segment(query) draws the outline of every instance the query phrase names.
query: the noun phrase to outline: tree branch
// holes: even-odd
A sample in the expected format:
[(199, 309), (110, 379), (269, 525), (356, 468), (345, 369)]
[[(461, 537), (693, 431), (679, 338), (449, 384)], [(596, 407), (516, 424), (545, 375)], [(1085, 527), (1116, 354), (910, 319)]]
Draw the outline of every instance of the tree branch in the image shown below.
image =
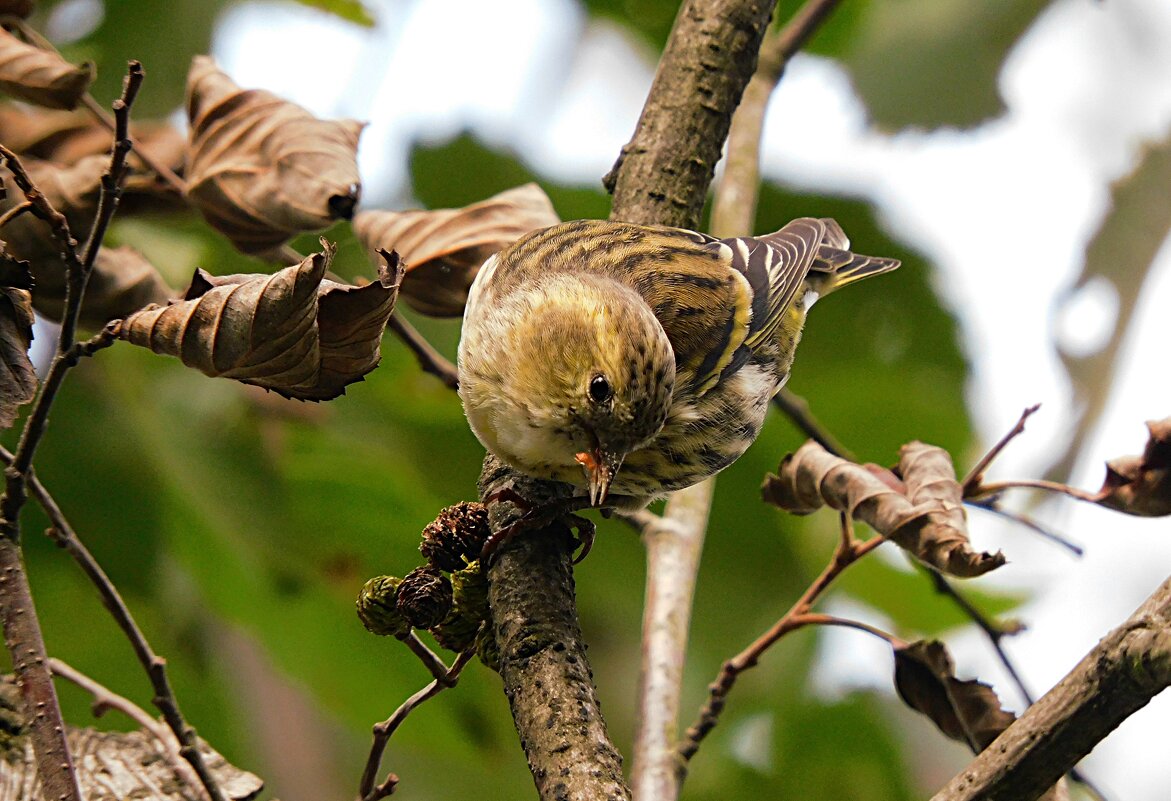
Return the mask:
[(756, 67), (759, 49), (771, 15), (772, 3), (761, 0), (687, 0), (680, 9), (634, 135), (603, 182), (613, 195), (611, 218), (638, 223), (697, 228), (709, 185), (731, 125), (732, 116)]
[[(622, 775), (622, 758), (610, 740), (601, 713), (578, 621), (571, 558), (576, 543), (566, 526), (559, 521), (538, 530), (521, 532), (501, 545), (488, 572), (489, 596), (504, 688), (540, 799), (630, 799), (630, 793)], [(490, 498), (507, 487), (537, 508), (555, 504), (571, 496), (571, 486), (521, 477), (489, 454), (480, 481), (481, 498)], [(492, 531), (502, 531), (517, 520), (520, 513), (513, 504), (499, 501), (488, 505)]]
[(646, 598), (643, 617), (642, 652), (639, 685), (637, 730), (635, 735), (631, 781), (635, 797), (641, 799), (676, 799), (679, 793), (680, 778), (676, 748), (681, 690), (695, 584), (715, 486), (715, 476), (694, 486), (673, 493), (661, 518), (653, 516), (642, 528), (642, 538), (647, 550)]
[(1112, 730), (1171, 683), (1171, 579), (1166, 580), (1129, 619), (1103, 638), (1066, 677), (1034, 704), (931, 800), (936, 801), (1018, 801), (1040, 797)]

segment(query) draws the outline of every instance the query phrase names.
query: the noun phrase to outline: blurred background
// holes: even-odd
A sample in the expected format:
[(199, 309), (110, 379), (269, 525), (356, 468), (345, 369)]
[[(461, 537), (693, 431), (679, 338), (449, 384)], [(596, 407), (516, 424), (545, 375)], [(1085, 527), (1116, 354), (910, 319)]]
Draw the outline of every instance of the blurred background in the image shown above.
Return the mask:
[[(1171, 126), (1171, 6), (1161, 0), (845, 1), (783, 78), (767, 115), (758, 232), (803, 215), (836, 216), (861, 252), (903, 258), (901, 271), (817, 305), (789, 385), (860, 458), (892, 464), (900, 444), (916, 438), (949, 448), (962, 470), (1033, 402), (1045, 405), (992, 471), (992, 479), (1051, 476), (1096, 490), (1104, 459), (1142, 450), (1145, 420), (1170, 415), (1171, 268), (1168, 133)], [(170, 668), (184, 711), (205, 738), (286, 801), (352, 797), (373, 725), (429, 679), (402, 645), (364, 632), (352, 604), (365, 578), (418, 565), (418, 532), (443, 506), (472, 497), (483, 451), (466, 428), (456, 395), (419, 370), (398, 340), (385, 338), (382, 366), (331, 404), (309, 405), (205, 377), (144, 351), (117, 346), (74, 372), (56, 408), (37, 472), (111, 575)], [(565, 219), (607, 215), (600, 179), (632, 132), (677, 4), (660, 0), (392, 0), (296, 2), (66, 0), (42, 3), (33, 22), (71, 58), (98, 64), (94, 94), (104, 105), (116, 96), (127, 58), (141, 59), (148, 74), (135, 114), (182, 120), (183, 84), (191, 56), (209, 51), (240, 86), (269, 89), (323, 116), (368, 120), (359, 151), (364, 208), (457, 207), (536, 179)], [(970, 758), (892, 696), (890, 652), (860, 634), (838, 630), (791, 635), (739, 682), (720, 725), (694, 759), (684, 798), (912, 799), (926, 797)], [(1006, 643), (1032, 692), (1042, 694), (1171, 572), (1168, 522), (1137, 520), (1023, 492), (1008, 499), (1085, 549), (1083, 557), (979, 510), (969, 512), (977, 547), (1005, 550), (1009, 565), (962, 588), (985, 612), (1021, 619), (1028, 629)], [(759, 503), (758, 484), (804, 438), (778, 414), (746, 456), (721, 476), (698, 589), (683, 709), (697, 709), (721, 663), (778, 618), (827, 560), (837, 532), (832, 514), (792, 519)], [(385, 760), (406, 798), (526, 798), (533, 791), (497, 676), (475, 664), (452, 691), (423, 706), (393, 738)], [(584, 628), (612, 735), (629, 754), (644, 566), (638, 537), (619, 524), (603, 523), (593, 553), (576, 572)], [(991, 682), (1011, 709), (1023, 706), (982, 637), (897, 551), (849, 570), (827, 605), (908, 638), (943, 637), (953, 649), (959, 676)], [(76, 568), (44, 539), (29, 534), (25, 548), (50, 651), (147, 707), (151, 696), (131, 651)], [(1162, 697), (1124, 724), (1083, 765), (1112, 801), (1162, 801), (1171, 776), (1164, 752), (1171, 705)], [(110, 241), (136, 245), (180, 288), (197, 266), (220, 274), (262, 270), (194, 216), (152, 215), (116, 221)], [(339, 273), (370, 276), (373, 270), (347, 224), (325, 234), (340, 243)], [(458, 322), (410, 317), (441, 350), (454, 358)], [(86, 724), (89, 698), (63, 687), (67, 718)]]

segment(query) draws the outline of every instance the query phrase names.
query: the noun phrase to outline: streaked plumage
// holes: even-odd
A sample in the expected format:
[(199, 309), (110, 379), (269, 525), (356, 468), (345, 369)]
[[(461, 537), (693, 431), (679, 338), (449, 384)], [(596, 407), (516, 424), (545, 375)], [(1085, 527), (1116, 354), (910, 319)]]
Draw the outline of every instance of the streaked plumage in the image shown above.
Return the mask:
[(524, 474), (569, 482), (587, 490), (596, 503), (612, 493), (605, 506), (638, 507), (660, 494), (694, 484), (734, 462), (758, 435), (771, 398), (787, 380), (807, 310), (814, 300), (848, 283), (895, 269), (899, 261), (854, 255), (841, 228), (832, 219), (801, 218), (770, 235), (719, 240), (691, 231), (583, 219), (532, 232), (486, 262), (471, 289), (459, 351), (460, 394), (472, 429), (487, 449)]

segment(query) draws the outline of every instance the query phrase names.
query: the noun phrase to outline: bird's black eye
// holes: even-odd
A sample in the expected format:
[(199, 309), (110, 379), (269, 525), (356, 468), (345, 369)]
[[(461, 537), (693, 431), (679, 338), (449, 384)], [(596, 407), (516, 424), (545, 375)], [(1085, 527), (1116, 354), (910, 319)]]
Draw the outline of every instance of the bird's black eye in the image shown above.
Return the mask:
[(590, 382), (588, 390), (591, 400), (597, 403), (604, 403), (612, 397), (613, 393), (612, 387), (604, 375), (594, 375)]

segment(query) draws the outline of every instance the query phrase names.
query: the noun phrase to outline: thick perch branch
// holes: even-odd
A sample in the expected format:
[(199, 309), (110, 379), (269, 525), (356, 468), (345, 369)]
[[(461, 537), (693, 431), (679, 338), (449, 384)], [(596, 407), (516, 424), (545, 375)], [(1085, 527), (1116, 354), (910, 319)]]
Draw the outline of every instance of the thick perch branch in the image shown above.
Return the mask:
[(760, 0), (689, 0), (681, 7), (636, 130), (604, 184), (614, 193), (611, 218), (644, 224), (657, 224), (697, 228), (709, 185), (731, 125), (732, 116), (755, 69), (761, 42), (770, 19), (773, 3)]
[[(578, 622), (570, 557), (574, 542), (567, 528), (558, 522), (537, 531), (521, 533), (502, 545), (489, 571), (489, 595), (504, 687), (529, 765), (541, 799), (621, 800), (631, 798), (623, 777), (621, 756), (608, 738)], [(493, 457), (487, 457), (481, 479), (481, 498), (508, 487), (536, 505), (553, 503), (567, 496), (570, 486), (520, 477)], [(489, 507), (493, 532), (501, 530), (516, 518), (507, 514), (510, 504), (496, 503)]]
[(932, 801), (1020, 801), (1039, 797), (1111, 731), (1171, 683), (1171, 579), (1166, 580), (1130, 618), (1103, 638), (1064, 679), (1032, 706), (966, 768), (933, 797)]

